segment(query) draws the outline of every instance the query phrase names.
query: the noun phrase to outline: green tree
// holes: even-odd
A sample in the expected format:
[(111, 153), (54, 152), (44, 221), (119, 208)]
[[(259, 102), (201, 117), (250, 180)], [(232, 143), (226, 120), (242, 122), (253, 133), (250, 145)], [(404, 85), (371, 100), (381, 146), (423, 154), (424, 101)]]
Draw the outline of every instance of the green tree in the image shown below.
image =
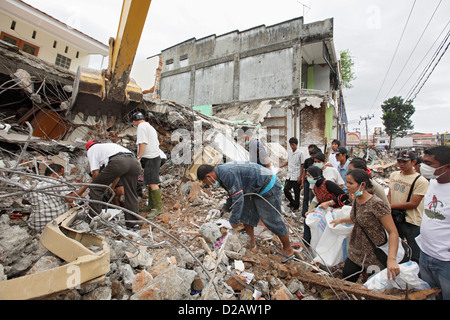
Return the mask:
[(351, 83), (351, 82), (356, 79), (356, 78), (353, 71), (354, 62), (349, 50), (348, 49), (340, 52), (340, 61), (341, 69), (342, 85), (343, 87), (349, 89), (354, 87)]
[(389, 148), (391, 147), (392, 137), (402, 137), (406, 135), (408, 130), (415, 128), (410, 117), (416, 112), (411, 100), (406, 101), (401, 97), (395, 96), (384, 101), (381, 107), (383, 112), (382, 120), (385, 128), (385, 132), (390, 136)]

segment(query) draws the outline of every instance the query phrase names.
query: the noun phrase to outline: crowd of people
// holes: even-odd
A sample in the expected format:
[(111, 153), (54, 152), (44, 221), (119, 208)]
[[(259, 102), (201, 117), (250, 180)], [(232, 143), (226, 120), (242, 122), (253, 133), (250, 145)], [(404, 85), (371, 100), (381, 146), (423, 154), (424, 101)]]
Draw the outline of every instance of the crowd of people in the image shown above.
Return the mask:
[[(224, 188), (229, 196), (221, 212), (231, 212), (230, 223), (234, 229), (242, 222), (245, 232), (250, 236), (250, 247), (256, 246), (254, 229), (260, 221), (280, 239), (283, 248), (277, 253), (284, 264), (296, 257), (290, 242), (288, 229), (282, 218), (282, 200), (283, 194), (290, 208), (303, 220), (317, 208), (340, 208), (345, 205), (352, 206), (350, 217), (332, 222), (333, 224), (346, 223), (354, 224), (349, 244), (348, 255), (343, 268), (343, 277), (355, 282), (369, 265), (376, 265), (387, 269), (388, 277), (394, 278), (401, 272), (396, 257), (400, 238), (406, 241), (412, 252), (411, 259), (419, 264), (421, 277), (433, 287), (439, 287), (441, 291), (440, 298), (450, 300), (450, 147), (436, 147), (425, 150), (419, 165), (417, 155), (411, 151), (401, 151), (397, 157), (398, 170), (390, 175), (388, 192), (372, 178), (372, 173), (363, 158), (350, 159), (346, 148), (342, 146), (339, 140), (333, 140), (329, 151), (325, 153), (314, 144), (308, 146), (309, 158), (304, 157), (295, 138), (289, 139), (288, 160), (279, 167), (288, 167), (284, 187), (274, 171), (264, 144), (253, 136), (251, 130), (244, 127), (240, 131), (236, 140), (249, 149), (249, 162), (228, 162), (217, 166), (205, 165), (198, 166), (197, 177), (205, 186), (216, 186)], [(101, 214), (102, 200), (107, 189), (114, 189), (125, 197), (123, 203), (119, 203), (125, 210), (126, 226), (131, 229), (139, 226), (137, 213), (152, 220), (164, 210), (159, 186), (159, 169), (162, 161), (157, 132), (146, 120), (141, 111), (132, 114), (133, 125), (137, 128), (136, 155), (131, 151), (117, 144), (91, 140), (85, 145), (92, 178), (91, 184), (76, 191), (62, 192), (60, 198), (31, 192), (25, 200), (34, 207), (29, 220), (29, 227), (36, 232), (41, 232), (45, 225), (66, 211), (66, 205), (89, 188), (90, 208), (91, 216)], [(55, 180), (63, 178), (63, 167), (50, 165), (45, 174), (51, 180), (43, 182), (42, 187), (52, 187), (57, 191)], [(147, 205), (139, 209), (138, 178), (142, 172), (149, 196)], [(381, 262), (370, 244), (381, 245), (388, 242), (387, 261)], [(311, 242), (311, 230), (304, 224), (303, 240), (306, 246)]]
[[(343, 267), (343, 277), (356, 282), (362, 271), (372, 264), (387, 269), (388, 277), (393, 278), (400, 272), (396, 256), (399, 244), (399, 238), (404, 240), (411, 249), (411, 260), (420, 264), (420, 277), (432, 287), (437, 287), (441, 289), (440, 299), (450, 300), (450, 147), (442, 146), (426, 149), (422, 158), (412, 151), (402, 151), (397, 154), (397, 165), (399, 169), (389, 176), (389, 186), (386, 190), (372, 178), (372, 173), (364, 159), (360, 158), (349, 159), (346, 148), (340, 146), (340, 141), (334, 140), (327, 161), (324, 161), (324, 154), (314, 144), (307, 147), (311, 157), (304, 161), (302, 175), (304, 197), (301, 215), (305, 217), (317, 207), (325, 209), (330, 206), (334, 208), (348, 205), (352, 206), (350, 218), (331, 222), (335, 224), (347, 222), (354, 224), (348, 251), (348, 256)], [(372, 242), (378, 247), (388, 241), (389, 251), (386, 265), (382, 264), (373, 249)], [(310, 243), (311, 235), (305, 224), (304, 241)], [(341, 180), (344, 180), (346, 188), (342, 188)], [(334, 170), (338, 172), (341, 179), (337, 178)]]
[[(305, 158), (299, 148), (297, 138), (289, 139), (290, 150), (287, 161), (280, 166), (288, 168), (284, 187), (270, 168), (270, 162), (262, 145), (252, 140), (251, 134), (242, 134), (239, 138), (254, 145), (254, 160), (247, 163), (233, 162), (217, 166), (203, 165), (198, 168), (197, 177), (206, 185), (220, 186), (228, 192), (229, 198), (222, 211), (231, 211), (230, 221), (233, 227), (242, 222), (251, 239), (251, 246), (255, 245), (253, 229), (260, 219), (281, 240), (283, 247), (280, 253), (285, 263), (294, 257), (286, 226), (281, 217), (280, 198), (284, 195), (289, 207), (303, 219), (317, 208), (340, 208), (347, 204), (352, 207), (350, 217), (333, 221), (332, 224), (349, 223), (354, 224), (348, 248), (348, 256), (343, 265), (343, 278), (356, 282), (361, 274), (367, 278), (369, 266), (377, 266), (381, 269), (387, 268), (388, 279), (394, 279), (400, 272), (397, 252), (401, 241), (409, 245), (412, 254), (407, 258), (418, 263), (420, 268), (420, 277), (432, 287), (440, 288), (439, 299), (450, 300), (450, 147), (435, 147), (425, 150), (421, 163), (417, 164), (418, 155), (411, 151), (400, 151), (397, 156), (398, 169), (389, 176), (390, 183), (387, 191), (374, 179), (366, 161), (361, 158), (350, 159), (346, 148), (341, 146), (338, 140), (333, 141), (328, 156), (315, 145), (308, 145), (309, 158)], [(387, 244), (388, 251), (383, 260), (373, 247)], [(304, 243), (308, 246), (311, 239), (311, 232), (305, 223), (303, 237)], [(302, 204), (300, 195), (303, 188)]]

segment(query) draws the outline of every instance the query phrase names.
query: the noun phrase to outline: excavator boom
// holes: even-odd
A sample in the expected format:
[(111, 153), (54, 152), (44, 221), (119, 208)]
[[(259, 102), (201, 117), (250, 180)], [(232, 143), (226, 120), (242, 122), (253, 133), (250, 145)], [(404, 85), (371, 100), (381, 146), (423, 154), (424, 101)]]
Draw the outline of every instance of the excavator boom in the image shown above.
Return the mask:
[(74, 117), (81, 112), (85, 118), (90, 115), (97, 117), (105, 115), (109, 117), (113, 116), (120, 118), (135, 108), (142, 100), (143, 95), (142, 90), (130, 77), (131, 70), (150, 6), (151, 0), (124, 0), (117, 34), (116, 38), (111, 38), (109, 42), (110, 51), (108, 69), (102, 71), (79, 66), (74, 82), (72, 95), (68, 113)]

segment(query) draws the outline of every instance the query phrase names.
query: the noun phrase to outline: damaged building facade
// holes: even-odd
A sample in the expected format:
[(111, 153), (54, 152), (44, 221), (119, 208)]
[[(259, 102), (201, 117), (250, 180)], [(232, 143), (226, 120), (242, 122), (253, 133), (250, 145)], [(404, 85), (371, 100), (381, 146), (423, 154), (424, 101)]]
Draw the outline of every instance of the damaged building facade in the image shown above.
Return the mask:
[(70, 27), (64, 23), (26, 3), (19, 0), (0, 0), (0, 39), (11, 44), (16, 46), (21, 50), (43, 60), (76, 73), (78, 66), (88, 67), (91, 59), (94, 54), (104, 58), (109, 56), (109, 51), (108, 46), (74, 28)]
[(298, 137), (300, 146), (305, 147), (312, 143), (323, 146), (327, 140), (336, 138), (344, 142), (347, 121), (344, 101), (340, 85), (340, 66), (336, 56), (333, 40), (333, 19), (304, 24), (304, 17), (300, 17), (268, 27), (263, 25), (244, 31), (235, 31), (218, 36), (212, 35), (198, 40), (194, 38), (164, 50), (161, 54), (163, 63), (159, 89), (161, 98), (175, 101), (218, 117), (239, 122), (246, 121), (266, 128), (268, 137), (276, 138), (286, 148), (288, 139), (293, 136)]

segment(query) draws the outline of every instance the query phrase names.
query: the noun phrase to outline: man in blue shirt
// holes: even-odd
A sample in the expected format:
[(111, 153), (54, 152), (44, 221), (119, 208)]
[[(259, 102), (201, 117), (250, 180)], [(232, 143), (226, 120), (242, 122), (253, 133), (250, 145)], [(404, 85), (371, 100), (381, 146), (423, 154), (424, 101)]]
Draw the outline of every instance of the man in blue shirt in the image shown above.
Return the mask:
[(343, 179), (344, 181), (344, 185), (343, 189), (346, 193), (347, 192), (347, 188), (346, 175), (348, 174), (348, 170), (349, 162), (347, 150), (345, 147), (339, 147), (335, 153), (336, 159), (337, 160), (339, 164), (338, 163), (337, 169), (340, 175)]
[(281, 183), (274, 173), (270, 170), (255, 163), (247, 162), (230, 162), (215, 167), (208, 165), (201, 165), (197, 171), (197, 176), (200, 181), (207, 185), (221, 186), (227, 191), (229, 196), (222, 210), (232, 212), (229, 221), (232, 227), (236, 228), (241, 221), (246, 231), (250, 238), (250, 246), (253, 247), (256, 245), (254, 234), (254, 229), (258, 224), (260, 219), (267, 228), (280, 238), (283, 248), (279, 253), (286, 258), (281, 261), (284, 263), (294, 258), (294, 252), (290, 243), (288, 230), (281, 216), (281, 192), (282, 188)]

